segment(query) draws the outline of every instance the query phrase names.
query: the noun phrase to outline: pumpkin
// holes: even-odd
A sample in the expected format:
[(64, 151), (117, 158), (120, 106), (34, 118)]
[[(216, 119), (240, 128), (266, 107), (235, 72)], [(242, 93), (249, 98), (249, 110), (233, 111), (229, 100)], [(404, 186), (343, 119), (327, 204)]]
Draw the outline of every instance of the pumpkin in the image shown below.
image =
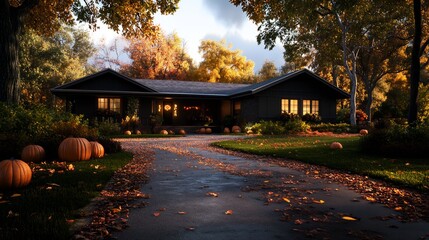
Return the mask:
[(160, 134), (167, 135), (168, 135), (168, 131), (166, 130), (162, 130), (161, 129)]
[(63, 161), (80, 161), (89, 160), (91, 157), (91, 145), (87, 139), (83, 138), (74, 138), (70, 137), (62, 141), (59, 147), (58, 152), (59, 158)]
[(42, 146), (36, 145), (29, 145), (25, 147), (24, 147), (21, 154), (21, 159), (26, 162), (38, 162), (42, 161), (45, 156), (45, 151)]
[(141, 131), (140, 130), (136, 130), (135, 133), (135, 134), (140, 135), (141, 135)]
[(23, 187), (27, 185), (31, 182), (32, 175), (32, 171), (28, 164), (21, 160), (7, 159), (9, 160), (4, 160), (0, 162), (0, 189), (7, 189), (18, 188)]
[(226, 133), (230, 133), (230, 129), (227, 127), (225, 127), (223, 132)]
[(233, 133), (240, 133), (241, 132), (241, 128), (239, 126), (235, 125), (236, 126), (233, 126), (231, 130), (232, 130)]
[(170, 130), (169, 129), (168, 134), (173, 135), (176, 133), (172, 130)]
[(186, 131), (184, 129), (180, 129), (179, 132), (180, 135), (186, 135)]
[(332, 144), (331, 142), (330, 148), (333, 149), (342, 149), (343, 147), (341, 143), (337, 142), (333, 142)]
[(128, 130), (123, 133), (126, 135), (131, 135), (132, 134), (131, 131)]
[(211, 134), (212, 133), (212, 129), (210, 128), (206, 128), (205, 131), (206, 134)]
[(200, 128), (199, 133), (203, 134), (207, 131), (206, 130), (205, 128)]
[(104, 155), (104, 147), (99, 143), (95, 141), (92, 141), (90, 142), (91, 146), (91, 158), (102, 158)]
[(359, 135), (364, 135), (362, 136), (367, 135), (368, 135), (368, 130), (364, 129), (361, 129), (359, 133), (361, 134)]

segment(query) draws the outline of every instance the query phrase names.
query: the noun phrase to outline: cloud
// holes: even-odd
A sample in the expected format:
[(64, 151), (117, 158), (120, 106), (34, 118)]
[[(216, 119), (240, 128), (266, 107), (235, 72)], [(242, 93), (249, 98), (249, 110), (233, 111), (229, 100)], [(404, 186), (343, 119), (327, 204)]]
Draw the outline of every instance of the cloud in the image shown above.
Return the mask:
[(271, 50), (265, 49), (263, 45), (258, 45), (256, 41), (250, 41), (243, 38), (239, 35), (234, 33), (228, 33), (220, 38), (218, 35), (210, 34), (205, 36), (203, 40), (214, 40), (218, 41), (222, 39), (226, 40), (227, 45), (232, 45), (232, 49), (236, 50), (237, 49), (241, 50), (244, 57), (245, 55), (247, 59), (255, 62), (254, 72), (258, 73), (265, 61), (268, 60), (274, 62), (274, 63), (278, 69), (284, 64), (284, 60), (283, 55), (284, 50), (282, 47), (276, 46)]
[(205, 7), (213, 13), (216, 19), (227, 27), (235, 27), (239, 28), (243, 26), (243, 25), (247, 20), (247, 16), (242, 12), (241, 8), (237, 7), (236, 7), (227, 0), (203, 0), (203, 3)]

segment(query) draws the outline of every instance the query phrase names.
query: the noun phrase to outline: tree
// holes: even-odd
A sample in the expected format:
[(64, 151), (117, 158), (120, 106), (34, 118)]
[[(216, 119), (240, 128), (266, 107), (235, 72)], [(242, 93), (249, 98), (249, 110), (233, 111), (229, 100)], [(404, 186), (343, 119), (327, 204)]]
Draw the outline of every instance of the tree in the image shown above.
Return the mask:
[(42, 103), (52, 105), (53, 99), (50, 90), (53, 87), (84, 76), (92, 72), (92, 68), (88, 66), (87, 61), (96, 50), (90, 41), (88, 32), (81, 30), (64, 26), (51, 37), (37, 35), (34, 30), (30, 30), (20, 37), (20, 52), (19, 52), (21, 75), (21, 100), (25, 103)]
[(144, 38), (136, 39), (132, 39), (129, 47), (124, 50), (129, 54), (129, 56), (133, 61), (132, 63), (121, 67), (121, 71), (132, 77), (138, 78), (159, 79), (188, 80), (189, 73), (193, 68), (193, 61), (187, 53), (186, 53), (181, 40), (175, 33), (167, 36), (160, 34), (157, 38), (153, 39)]
[(410, 94), (409, 107), (408, 122), (411, 124), (416, 124), (417, 120), (418, 110), (418, 102), (417, 104), (418, 96), (418, 92), (420, 81), (420, 68), (421, 70), (420, 61), (420, 57), (428, 43), (427, 41), (424, 46), (421, 47), (422, 39), (422, 13), (421, 0), (414, 0), (413, 3), (414, 27), (414, 34), (412, 46), (411, 60), (410, 79)]
[(260, 76), (258, 76), (262, 81), (279, 76), (279, 73), (276, 66), (275, 66), (274, 62), (266, 60), (262, 66), (258, 74)]
[(154, 36), (158, 30), (158, 26), (153, 23), (154, 14), (159, 11), (163, 14), (169, 14), (174, 12), (177, 8), (178, 0), (126, 1), (89, 0), (85, 1), (75, 0), (56, 0), (48, 1), (26, 0), (0, 0), (0, 27), (1, 31), (0, 36), (0, 56), (2, 56), (0, 62), (0, 100), (9, 103), (19, 103), (19, 61), (18, 54), (19, 50), (18, 37), (21, 33), (23, 28), (36, 30), (36, 32), (51, 35), (58, 30), (62, 22), (73, 23), (73, 12), (79, 22), (88, 22), (92, 28), (96, 29), (98, 20), (106, 24), (115, 31), (120, 31), (126, 36), (130, 36), (143, 34), (147, 36)]
[(124, 52), (124, 51), (120, 46), (121, 41), (126, 41), (125, 39), (121, 38), (115, 38), (111, 44), (106, 43), (106, 41), (103, 37), (97, 47), (97, 52), (95, 55), (94, 60), (94, 67), (99, 70), (106, 69), (104, 68), (109, 68), (118, 71), (125, 63), (121, 61), (121, 57)]
[[(403, 2), (399, 1), (376, 0), (354, 1), (342, 0), (336, 1), (330, 0), (318, 1), (314, 0), (306, 1), (298, 1), (288, 0), (276, 1), (272, 0), (266, 1), (230, 0), (236, 5), (240, 5), (252, 20), (259, 24), (258, 42), (264, 42), (265, 46), (270, 48), (274, 47), (276, 40), (280, 39), (284, 46), (286, 62), (298, 62), (297, 59), (303, 59), (307, 62), (316, 60), (318, 63), (327, 62), (334, 70), (336, 65), (342, 65), (350, 80), (350, 123), (356, 125), (355, 117), (358, 82), (358, 65), (362, 52), (367, 46), (362, 39), (373, 35), (386, 23), (394, 23), (399, 21), (394, 17), (400, 17), (396, 12)], [(332, 61), (322, 61), (319, 59), (332, 59)]]
[(198, 67), (198, 73), (200, 81), (233, 83), (234, 82), (247, 82), (252, 78), (253, 74), (254, 62), (246, 59), (246, 57), (241, 55), (241, 50), (232, 50), (232, 46), (226, 46), (225, 40), (218, 41), (206, 40), (201, 42), (198, 52), (202, 53), (203, 60)]

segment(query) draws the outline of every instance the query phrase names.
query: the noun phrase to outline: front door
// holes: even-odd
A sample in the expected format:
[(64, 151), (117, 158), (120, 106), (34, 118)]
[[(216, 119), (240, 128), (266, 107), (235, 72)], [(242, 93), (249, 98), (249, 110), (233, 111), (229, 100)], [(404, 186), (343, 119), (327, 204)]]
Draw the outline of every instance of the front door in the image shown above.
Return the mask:
[(173, 105), (171, 101), (164, 101), (163, 104), (163, 125), (172, 125), (173, 123)]

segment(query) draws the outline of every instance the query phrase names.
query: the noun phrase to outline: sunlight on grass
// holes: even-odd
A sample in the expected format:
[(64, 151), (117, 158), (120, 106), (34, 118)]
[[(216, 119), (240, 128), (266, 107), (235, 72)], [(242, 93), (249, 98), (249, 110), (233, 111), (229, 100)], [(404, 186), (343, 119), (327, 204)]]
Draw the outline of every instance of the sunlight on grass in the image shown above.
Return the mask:
[[(352, 172), (377, 178), (393, 182), (397, 184), (425, 191), (429, 191), (429, 162), (422, 159), (393, 159), (370, 155), (365, 154), (359, 151), (359, 145), (360, 137), (351, 137), (343, 138), (323, 136), (313, 136), (309, 137), (295, 136), (260, 136), (260, 137), (214, 143), (213, 145), (224, 148), (239, 151), (260, 155), (265, 155), (297, 160), (307, 163), (326, 166), (335, 169)], [(344, 148), (341, 150), (333, 150), (329, 148), (329, 144), (336, 141), (341, 142)]]

